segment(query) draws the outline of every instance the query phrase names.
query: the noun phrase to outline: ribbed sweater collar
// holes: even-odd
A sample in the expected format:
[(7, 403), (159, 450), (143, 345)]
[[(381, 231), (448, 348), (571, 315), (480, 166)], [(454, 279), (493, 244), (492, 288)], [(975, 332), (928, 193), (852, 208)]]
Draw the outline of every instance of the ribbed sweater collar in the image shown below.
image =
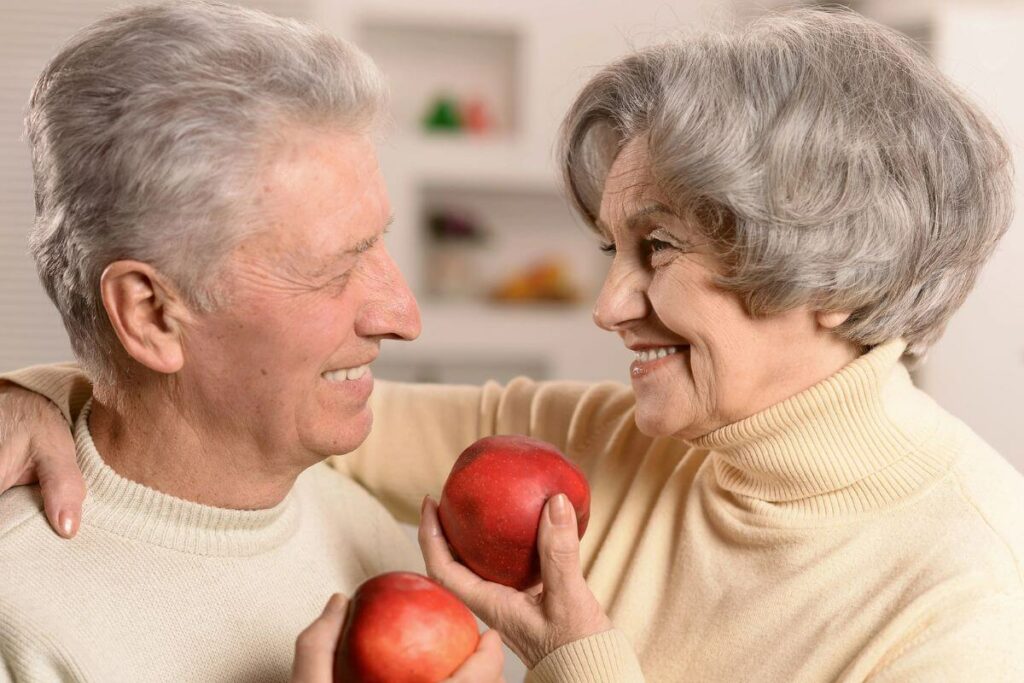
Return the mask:
[(92, 405), (90, 401), (81, 412), (75, 426), (75, 435), (77, 459), (85, 480), (87, 496), (83, 510), (83, 524), (103, 529), (120, 536), (171, 549), (198, 555), (242, 556), (259, 554), (279, 546), (295, 533), (298, 526), (300, 507), (294, 488), (276, 507), (260, 510), (240, 510), (211, 507), (171, 496), (120, 476), (104, 462), (96, 448), (89, 429), (88, 420)]
[(724, 491), (772, 504), (759, 509), (831, 516), (877, 508), (904, 498), (948, 468), (952, 451), (932, 442), (939, 425), (942, 411), (931, 399), (915, 387), (900, 360), (907, 345), (899, 340), (875, 347), (831, 377), (794, 396), (748, 418), (715, 431), (697, 440), (694, 445), (710, 450), (716, 479)]

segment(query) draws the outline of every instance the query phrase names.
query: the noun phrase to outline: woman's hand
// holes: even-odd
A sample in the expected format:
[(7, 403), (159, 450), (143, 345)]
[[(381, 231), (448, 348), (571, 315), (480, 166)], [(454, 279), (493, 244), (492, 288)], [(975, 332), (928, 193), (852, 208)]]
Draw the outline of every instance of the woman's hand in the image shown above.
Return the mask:
[(541, 517), (538, 538), (542, 582), (540, 587), (523, 592), (482, 579), (452, 557), (438, 520), (436, 503), (428, 497), (424, 500), (419, 531), (419, 540), (429, 575), (460, 597), (485, 623), (502, 634), (505, 642), (531, 670), (546, 656), (562, 645), (609, 630), (613, 625), (588, 587), (582, 574), (579, 557), (579, 542), (575, 512), (563, 493), (548, 499)]
[(46, 515), (52, 527), (65, 538), (71, 538), (77, 533), (86, 489), (76, 459), (74, 442), (67, 423), (57, 408), (47, 398), (12, 384), (0, 382), (0, 494), (14, 486), (38, 482), (41, 488)]
[[(328, 602), (322, 614), (297, 637), (291, 683), (332, 683), (335, 652), (345, 618), (347, 599), (340, 594), (334, 594)], [(503, 683), (502, 673), (504, 656), (500, 639), (494, 631), (488, 631), (482, 635), (477, 649), (455, 673), (443, 683)]]

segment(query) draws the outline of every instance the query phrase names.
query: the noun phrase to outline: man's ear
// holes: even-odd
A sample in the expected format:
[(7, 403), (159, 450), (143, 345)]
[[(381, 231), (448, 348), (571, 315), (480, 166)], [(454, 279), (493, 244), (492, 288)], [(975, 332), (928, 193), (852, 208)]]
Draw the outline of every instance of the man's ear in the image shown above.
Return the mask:
[(814, 314), (818, 325), (828, 330), (834, 329), (846, 321), (853, 312), (847, 311), (819, 311)]
[(100, 280), (100, 290), (103, 303), (113, 328), (125, 350), (135, 360), (154, 371), (166, 374), (178, 372), (184, 364), (182, 332), (189, 313), (177, 292), (151, 265), (142, 262), (126, 260), (112, 263), (105, 268)]

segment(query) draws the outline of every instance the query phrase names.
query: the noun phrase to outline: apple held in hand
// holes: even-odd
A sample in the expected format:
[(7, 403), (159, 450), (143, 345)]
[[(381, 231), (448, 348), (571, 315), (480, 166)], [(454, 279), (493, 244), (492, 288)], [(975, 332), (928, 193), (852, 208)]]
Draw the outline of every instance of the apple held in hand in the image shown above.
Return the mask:
[(483, 438), (470, 445), (458, 458), (444, 486), (438, 509), (439, 519), (445, 535), (457, 558), (482, 578), (521, 590), (540, 582), (539, 556), (536, 547), (539, 523), (546, 500), (559, 493), (565, 493), (575, 510), (580, 538), (585, 533), (589, 517), (590, 497), (589, 487), (582, 472), (549, 443), (524, 436), (504, 435)]
[(480, 638), (474, 616), (457, 597), (429, 578), (409, 572), (391, 572), (374, 577), (362, 583), (351, 598), (336, 653), (334, 680), (338, 683), (437, 683), (451, 676), (476, 650)]

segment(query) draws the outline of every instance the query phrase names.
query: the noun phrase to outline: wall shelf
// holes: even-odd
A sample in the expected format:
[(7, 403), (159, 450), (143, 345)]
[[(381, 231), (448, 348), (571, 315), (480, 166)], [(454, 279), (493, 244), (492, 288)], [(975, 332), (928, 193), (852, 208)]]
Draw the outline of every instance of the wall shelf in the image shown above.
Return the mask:
[(490, 125), (484, 133), (433, 133), (439, 137), (509, 137), (520, 127), (519, 90), (520, 35), (517, 28), (492, 24), (454, 23), (381, 16), (363, 18), (357, 30), (359, 43), (374, 59), (386, 75), (391, 85), (393, 113), (401, 131), (424, 131), (423, 122), (432, 106), (440, 97), (450, 98), (457, 103), (458, 116), (466, 121), (466, 105), (475, 102), (482, 106)]

